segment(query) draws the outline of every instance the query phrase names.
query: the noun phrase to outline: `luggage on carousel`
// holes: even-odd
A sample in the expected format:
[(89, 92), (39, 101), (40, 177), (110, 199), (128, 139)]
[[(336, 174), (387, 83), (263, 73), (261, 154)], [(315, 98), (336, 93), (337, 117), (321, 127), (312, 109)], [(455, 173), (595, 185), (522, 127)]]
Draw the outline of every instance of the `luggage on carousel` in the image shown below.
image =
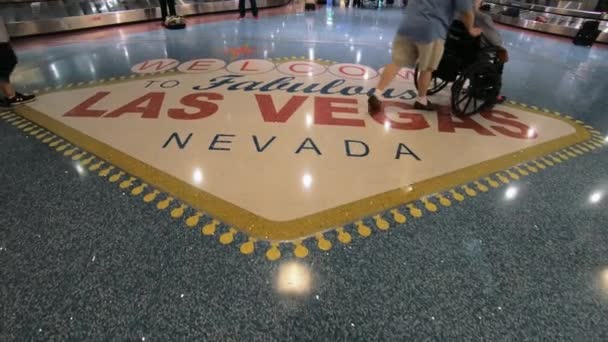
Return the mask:
[(598, 36), (600, 32), (599, 27), (599, 21), (584, 21), (579, 30), (573, 40), (574, 45), (588, 46), (592, 46)]
[(501, 12), (501, 15), (518, 18), (520, 15), (520, 9), (518, 8), (510, 7), (505, 10)]

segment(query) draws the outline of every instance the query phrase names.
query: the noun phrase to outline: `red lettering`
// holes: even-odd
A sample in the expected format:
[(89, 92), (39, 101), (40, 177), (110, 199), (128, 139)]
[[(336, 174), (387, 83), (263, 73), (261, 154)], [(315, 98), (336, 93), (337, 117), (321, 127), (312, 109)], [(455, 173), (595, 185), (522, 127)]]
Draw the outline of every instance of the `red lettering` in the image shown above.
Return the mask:
[(189, 71), (204, 71), (209, 69), (209, 68), (213, 63), (213, 61), (205, 60), (196, 60), (186, 69)]
[(156, 71), (159, 71), (178, 63), (178, 62), (174, 60), (172, 61), (168, 61), (165, 65), (165, 60), (160, 60), (153, 62), (147, 61), (143, 62), (139, 67), (139, 71), (143, 71), (147, 69), (152, 68), (154, 67)]
[[(438, 119), (438, 124), (439, 132), (447, 132), (454, 133), (456, 128), (460, 128), (471, 129), (481, 135), (494, 136), (495, 134), (490, 131), (474, 120), (470, 117), (466, 116), (453, 116), (449, 108), (450, 107), (442, 107), (437, 111)], [(459, 119), (459, 121), (454, 121), (455, 118)]]
[(168, 116), (174, 119), (187, 120), (192, 120), (205, 118), (216, 113), (219, 107), (216, 103), (205, 101), (202, 99), (217, 100), (223, 100), (223, 95), (216, 93), (195, 93), (184, 96), (180, 101), (181, 104), (198, 109), (198, 111), (190, 114), (184, 109), (172, 108), (168, 110)]
[(306, 96), (292, 96), (288, 101), (278, 112), (271, 96), (266, 94), (256, 94), (255, 97), (259, 108), (263, 118), (265, 122), (286, 122), (308, 97)]
[[(306, 74), (313, 71), (313, 67), (314, 66), (308, 63), (294, 63), (289, 66), (289, 70), (295, 73), (301, 73)], [(297, 66), (304, 66), (308, 67), (306, 71), (299, 71), (294, 68)]]
[[(489, 110), (481, 113), (482, 117), (490, 121), (501, 124), (504, 126), (493, 125), (489, 127), (503, 135), (514, 138), (521, 139), (534, 139), (538, 137), (536, 132), (530, 130), (530, 127), (523, 123), (512, 119), (518, 119), (518, 117), (510, 113), (497, 110)], [(506, 127), (512, 127), (510, 129)]]
[(386, 115), (386, 108), (391, 107), (396, 107), (402, 109), (408, 110), (413, 108), (413, 106), (403, 102), (389, 101), (384, 101), (382, 104), (382, 108), (380, 112), (372, 116), (374, 120), (381, 124), (383, 124), (388, 121), (391, 128), (406, 130), (421, 130), (430, 127), (422, 114), (402, 111), (397, 113), (400, 118), (408, 120), (407, 122), (397, 121), (391, 120), (389, 116)]
[(250, 62), (251, 61), (245, 61), (242, 66), (240, 70), (243, 71), (260, 71), (257, 69), (246, 69)]
[[(347, 98), (315, 97), (315, 123), (323, 125), (355, 126), (361, 127), (366, 125), (363, 119), (356, 119), (336, 118), (332, 115), (335, 113), (341, 113), (358, 114), (357, 103), (357, 99)], [(336, 104), (354, 104), (354, 107), (345, 107), (344, 106), (338, 107), (333, 105)]]
[[(366, 75), (364, 74), (366, 73), (364, 68), (352, 65), (343, 65), (338, 69), (340, 73), (342, 73), (349, 76), (356, 76), (358, 77)], [(347, 68), (359, 70), (362, 73), (358, 74), (355, 74), (349, 73), (345, 71)]]
[(158, 118), (165, 94), (164, 92), (151, 92), (105, 115), (104, 117), (108, 117), (115, 118), (128, 113), (141, 113), (141, 118)]
[(398, 76), (405, 80), (414, 80), (414, 72), (410, 69), (402, 69), (398, 72)]
[(98, 102), (105, 97), (111, 93), (109, 92), (99, 92), (94, 95), (72, 109), (64, 114), (64, 116), (71, 117), (99, 117), (103, 115), (107, 110), (100, 110), (88, 109), (93, 105)]

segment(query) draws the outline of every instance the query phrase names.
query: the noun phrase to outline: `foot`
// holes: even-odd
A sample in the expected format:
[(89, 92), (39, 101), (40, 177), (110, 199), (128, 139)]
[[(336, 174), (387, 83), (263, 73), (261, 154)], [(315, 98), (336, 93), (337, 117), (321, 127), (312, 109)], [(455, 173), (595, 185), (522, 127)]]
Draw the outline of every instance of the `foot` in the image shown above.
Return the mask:
[(374, 115), (380, 112), (382, 108), (382, 102), (378, 99), (376, 95), (370, 95), (368, 99), (368, 111), (370, 115)]
[(426, 104), (422, 104), (421, 102), (417, 101), (416, 101), (414, 105), (414, 109), (418, 110), (431, 111), (435, 111), (439, 109), (439, 106), (428, 101), (427, 102)]
[(238, 19), (239, 21), (244, 20), (245, 16), (243, 15), (239, 15)]
[(17, 92), (14, 97), (10, 98), (8, 98), (8, 103), (12, 105), (17, 105), (26, 103), (31, 102), (35, 100), (35, 95), (25, 95)]
[(257, 20), (259, 19), (258, 15), (254, 15), (254, 19)]
[(500, 95), (498, 96), (497, 97), (495, 103), (498, 104), (503, 104), (501, 103), (505, 102), (506, 98), (505, 96)]
[(170, 27), (168, 26), (179, 25), (184, 24), (185, 22), (182, 16), (169, 16), (165, 19), (164, 24), (165, 26)]

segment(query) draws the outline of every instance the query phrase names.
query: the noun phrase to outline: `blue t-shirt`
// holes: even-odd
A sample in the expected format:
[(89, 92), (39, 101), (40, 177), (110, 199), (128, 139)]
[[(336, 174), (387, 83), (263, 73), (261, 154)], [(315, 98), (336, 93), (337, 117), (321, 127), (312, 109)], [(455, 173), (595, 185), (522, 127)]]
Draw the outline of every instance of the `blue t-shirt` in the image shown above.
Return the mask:
[(405, 10), (405, 13), (397, 32), (400, 35), (405, 36), (417, 43), (429, 43), (438, 39), (446, 39), (448, 30), (456, 14), (462, 13), (472, 9), (473, 0), (410, 0)]

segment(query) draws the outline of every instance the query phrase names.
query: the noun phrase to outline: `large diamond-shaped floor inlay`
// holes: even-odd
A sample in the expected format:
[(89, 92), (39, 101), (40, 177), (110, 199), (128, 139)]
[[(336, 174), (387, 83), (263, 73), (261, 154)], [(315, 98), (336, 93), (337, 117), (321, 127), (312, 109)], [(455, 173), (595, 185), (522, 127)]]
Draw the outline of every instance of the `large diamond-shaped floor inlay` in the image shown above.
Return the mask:
[[(501, 105), (480, 115), (462, 118), (451, 115), (447, 105), (437, 113), (416, 111), (411, 108), (414, 87), (407, 71), (400, 75), (386, 94), (396, 98), (385, 103), (384, 113), (371, 118), (367, 113), (366, 92), (377, 83), (376, 71), (350, 64), (324, 65), (318, 63), (292, 61), (275, 65), (267, 61), (248, 60), (234, 62), (225, 67), (195, 74), (187, 73), (162, 74), (46, 93), (19, 113), (78, 147), (171, 196), (258, 239), (273, 240), (297, 240), (481, 178), (589, 139), (591, 135), (583, 126), (562, 117), (521, 106)], [(436, 97), (439, 103), (449, 103), (445, 92)], [(307, 74), (302, 77), (294, 76), (305, 70)]]

